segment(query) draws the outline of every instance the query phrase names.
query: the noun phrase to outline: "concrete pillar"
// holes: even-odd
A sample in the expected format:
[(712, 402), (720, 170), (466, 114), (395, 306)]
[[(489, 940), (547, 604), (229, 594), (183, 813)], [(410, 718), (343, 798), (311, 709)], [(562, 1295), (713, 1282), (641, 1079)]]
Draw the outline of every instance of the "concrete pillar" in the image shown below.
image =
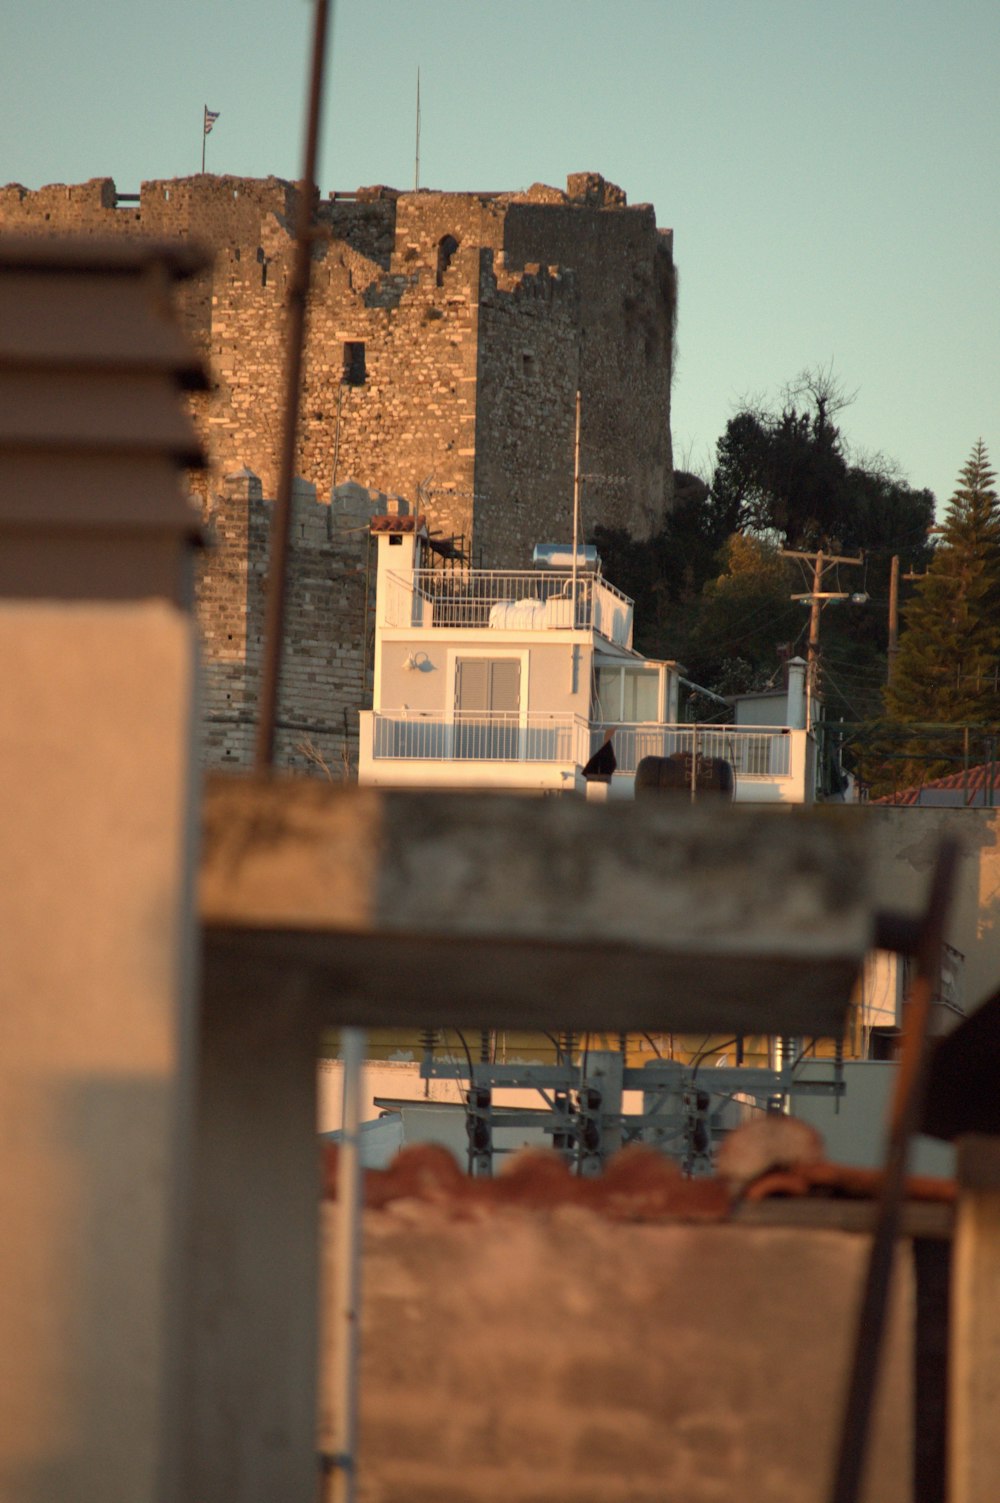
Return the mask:
[(176, 390), (199, 376), (171, 323), (169, 282), (201, 264), (188, 248), (6, 240), (0, 247), (0, 654), (4, 679), (0, 771), (4, 792), (0, 822), (0, 1208), (4, 1276), (0, 1283), (0, 1496), (8, 1503), (70, 1498), (76, 1503), (135, 1503), (168, 1498), (178, 1393), (178, 1292), (193, 1033), (194, 938), (191, 897), (196, 818), (193, 758), (196, 642), (190, 612), (190, 541), (198, 525), (178, 485), (177, 467), (201, 458)]
[(0, 1195), (4, 1277), (0, 1285), (0, 1492), (6, 1503), (36, 1503), (43, 1497), (86, 1503), (134, 1503), (159, 1497), (162, 1429), (175, 1396), (176, 1366), (169, 1339), (177, 1323), (174, 1295), (190, 1070), (193, 938), (189, 902), (195, 831), (192, 712), (195, 672), (195, 635), (188, 615), (164, 602), (102, 604), (0, 601), (0, 661), (4, 661), (4, 728), (0, 736), (0, 775), (4, 785), (0, 902), (4, 957), (0, 980)]
[(318, 1009), (294, 976), (286, 986), (262, 988), (253, 963), (243, 969), (224, 962), (221, 975), (209, 960), (204, 969), (195, 1122), (197, 1149), (193, 1178), (192, 1263), (183, 1316), (184, 1405), (175, 1444), (180, 1464), (175, 1503), (314, 1503), (318, 1482), (316, 1428), (317, 1273), (320, 1165), (316, 1127), (316, 1068), (321, 1020)]

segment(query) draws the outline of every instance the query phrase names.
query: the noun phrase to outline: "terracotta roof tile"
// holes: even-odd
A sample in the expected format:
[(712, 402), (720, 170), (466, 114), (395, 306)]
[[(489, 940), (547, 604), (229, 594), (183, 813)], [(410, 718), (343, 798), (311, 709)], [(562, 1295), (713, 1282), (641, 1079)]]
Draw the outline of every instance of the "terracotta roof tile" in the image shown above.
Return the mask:
[[(874, 1199), (882, 1193), (884, 1172), (823, 1162), (768, 1166), (748, 1185), (737, 1188), (720, 1176), (684, 1177), (675, 1161), (646, 1145), (632, 1145), (610, 1158), (601, 1176), (577, 1177), (559, 1156), (550, 1151), (527, 1149), (513, 1157), (493, 1179), (469, 1178), (443, 1145), (423, 1143), (404, 1147), (385, 1170), (367, 1170), (364, 1176), (364, 1204), (370, 1209), (381, 1209), (398, 1200), (414, 1200), (437, 1205), (460, 1218), (491, 1207), (518, 1206), (527, 1210), (548, 1210), (561, 1205), (577, 1205), (618, 1221), (720, 1221), (728, 1218), (743, 1198), (752, 1202), (774, 1196)], [(955, 1184), (950, 1180), (911, 1175), (906, 1184), (906, 1198), (948, 1204), (955, 1200)], [(336, 1199), (339, 1152), (336, 1144), (324, 1146), (324, 1195)]]
[[(948, 790), (965, 791), (970, 804), (977, 802), (977, 796), (989, 788), (996, 795), (1000, 795), (1000, 763), (988, 763), (975, 766), (878, 799), (871, 800), (872, 804), (902, 806), (915, 806), (919, 804), (921, 793), (928, 790)], [(995, 801), (1000, 803), (1000, 796)]]

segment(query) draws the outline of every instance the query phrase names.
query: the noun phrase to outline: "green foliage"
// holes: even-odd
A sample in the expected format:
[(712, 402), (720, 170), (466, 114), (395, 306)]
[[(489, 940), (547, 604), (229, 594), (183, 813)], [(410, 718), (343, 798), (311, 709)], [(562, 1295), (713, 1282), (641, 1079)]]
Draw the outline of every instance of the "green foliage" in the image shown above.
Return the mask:
[(781, 411), (744, 410), (731, 419), (717, 445), (717, 463), (712, 486), (711, 506), (725, 529), (776, 533), (789, 547), (882, 550), (904, 553), (909, 560), (923, 548), (933, 518), (934, 498), (928, 490), (913, 491), (879, 459), (867, 465), (849, 463), (833, 416), (849, 403), (826, 372), (805, 372), (789, 390)]
[[(941, 540), (907, 610), (893, 681), (885, 695), (885, 709), (891, 720), (904, 724), (994, 725), (1000, 722), (1000, 507), (986, 450), (980, 439), (962, 471), (956, 491), (949, 502)], [(915, 735), (905, 752), (914, 762), (909, 772), (913, 781), (925, 781), (951, 770), (962, 753), (962, 737), (958, 730), (952, 741), (938, 745), (939, 760), (929, 764), (916, 758), (920, 738)]]
[(846, 466), (840, 453), (838, 430), (830, 424), (822, 410), (811, 414), (787, 406), (779, 415), (745, 411), (732, 418), (717, 446), (717, 464), (712, 489), (714, 505), (733, 529), (777, 532), (792, 545), (810, 547), (842, 536), (845, 506), (843, 488)]
[(723, 695), (763, 688), (778, 664), (778, 644), (792, 644), (803, 631), (803, 609), (790, 600), (790, 579), (787, 561), (781, 559), (776, 543), (750, 534), (733, 533), (721, 553), (722, 572), (704, 585), (689, 634), (686, 659), (695, 680)]
[(779, 410), (750, 406), (732, 417), (717, 445), (717, 463), (711, 487), (681, 475), (677, 506), (659, 534), (640, 544), (624, 533), (598, 529), (593, 534), (609, 577), (636, 600), (636, 648), (652, 657), (676, 658), (688, 666), (691, 677), (721, 695), (760, 688), (776, 676), (783, 643), (804, 654), (807, 612), (788, 597), (810, 590), (813, 578), (779, 557), (780, 546), (864, 554), (864, 568), (842, 570), (832, 588), (868, 593), (868, 605), (845, 603), (823, 609), (821, 688), (828, 716), (856, 722), (880, 715), (886, 671), (889, 581), (892, 555), (899, 555), (904, 573), (924, 567), (930, 555), (926, 539), (934, 516), (934, 496), (927, 490), (912, 490), (881, 458), (849, 461), (836, 417), (850, 403), (827, 372), (805, 372), (789, 387)]
[(590, 539), (598, 548), (606, 576), (635, 600), (635, 644), (638, 650), (651, 657), (681, 658), (698, 597), (705, 582), (717, 571), (717, 557), (728, 535), (717, 527), (707, 486), (690, 475), (677, 473), (677, 504), (661, 530), (647, 541), (638, 542), (622, 529), (595, 528)]
[[(866, 593), (870, 602), (862, 607), (846, 603), (824, 608), (821, 631), (822, 653), (821, 690), (828, 716), (855, 721), (879, 714), (886, 669), (889, 579), (892, 555), (900, 555), (904, 572), (922, 566), (928, 557), (927, 536), (934, 514), (934, 496), (927, 490), (912, 490), (882, 459), (849, 463), (836, 417), (850, 403), (827, 371), (806, 372), (788, 389), (780, 411), (759, 406), (737, 413), (718, 442), (710, 505), (719, 525), (780, 538), (788, 547), (865, 555), (863, 568), (846, 570), (833, 588)], [(811, 588), (812, 579), (803, 577), (796, 586), (801, 593)]]

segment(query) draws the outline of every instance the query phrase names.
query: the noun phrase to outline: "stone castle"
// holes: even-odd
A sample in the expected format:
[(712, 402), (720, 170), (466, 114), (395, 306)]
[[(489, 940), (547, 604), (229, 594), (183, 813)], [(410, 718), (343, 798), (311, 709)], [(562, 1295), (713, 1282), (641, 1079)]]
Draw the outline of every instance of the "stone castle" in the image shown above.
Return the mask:
[[(582, 521), (649, 535), (673, 502), (670, 399), (676, 290), (671, 231), (658, 230), (651, 205), (628, 206), (623, 192), (597, 174), (577, 174), (563, 191), (539, 185), (523, 193), (405, 193), (379, 186), (317, 200), (287, 628), (278, 753), (281, 762), (340, 775), (349, 762), (369, 682), (372, 590), (367, 524), (389, 494), (410, 498), (465, 559), (484, 567), (525, 567), (535, 542), (568, 539), (572, 506), (575, 394), (581, 392)], [(217, 766), (249, 763), (255, 717), (268, 522), (280, 455), (286, 297), (292, 266), (297, 188), (281, 180), (202, 176), (144, 183), (138, 195), (120, 194), (109, 178), (30, 191), (16, 184), (0, 189), (0, 233), (189, 236), (214, 250), (214, 266), (180, 295), (184, 328), (210, 370), (210, 390), (187, 398), (212, 463), (191, 482), (203, 508), (210, 544), (200, 570), (199, 609), (206, 649), (206, 760)]]

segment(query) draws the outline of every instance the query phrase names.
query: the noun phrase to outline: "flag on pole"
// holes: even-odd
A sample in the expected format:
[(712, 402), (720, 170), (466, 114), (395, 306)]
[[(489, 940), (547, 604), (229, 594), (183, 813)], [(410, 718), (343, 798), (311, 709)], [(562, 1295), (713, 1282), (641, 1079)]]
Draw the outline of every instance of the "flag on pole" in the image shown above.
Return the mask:
[(206, 136), (211, 132), (215, 122), (218, 119), (221, 112), (216, 112), (210, 111), (205, 105), (204, 112), (204, 135)]

